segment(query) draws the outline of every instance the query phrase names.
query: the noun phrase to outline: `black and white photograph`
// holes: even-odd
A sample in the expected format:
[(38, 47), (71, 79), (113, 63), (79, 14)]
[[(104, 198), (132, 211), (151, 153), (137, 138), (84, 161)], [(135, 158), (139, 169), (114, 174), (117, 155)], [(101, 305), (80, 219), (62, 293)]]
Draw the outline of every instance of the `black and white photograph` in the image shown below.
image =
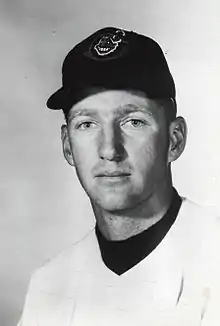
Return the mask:
[(0, 325), (7, 326), (220, 326), (220, 279), (220, 108), (219, 104), (220, 72), (220, 5), (217, 0), (204, 1), (120, 0), (115, 1), (57, 0), (1, 0), (0, 7), (1, 74), (0, 113), (1, 154), (0, 239)]

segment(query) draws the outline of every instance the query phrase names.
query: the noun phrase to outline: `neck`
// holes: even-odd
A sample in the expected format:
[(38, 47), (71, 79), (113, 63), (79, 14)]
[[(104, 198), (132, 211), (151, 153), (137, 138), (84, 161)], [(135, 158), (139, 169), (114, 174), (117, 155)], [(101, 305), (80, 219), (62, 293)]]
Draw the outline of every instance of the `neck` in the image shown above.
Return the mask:
[(169, 186), (165, 186), (157, 192), (150, 195), (143, 201), (131, 208), (120, 211), (114, 212), (110, 212), (103, 209), (95, 203), (91, 202), (92, 206), (98, 226), (101, 232), (106, 239), (114, 241), (124, 240), (142, 232), (150, 227), (159, 221), (165, 214), (171, 204), (173, 191), (171, 183)]

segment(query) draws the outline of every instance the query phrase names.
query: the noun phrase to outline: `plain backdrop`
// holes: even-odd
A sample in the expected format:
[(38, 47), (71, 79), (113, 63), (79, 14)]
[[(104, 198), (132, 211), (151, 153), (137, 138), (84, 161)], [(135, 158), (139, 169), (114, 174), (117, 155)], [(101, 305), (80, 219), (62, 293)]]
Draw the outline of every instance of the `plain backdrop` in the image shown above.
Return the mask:
[(99, 28), (106, 26), (115, 26), (143, 33), (156, 39), (164, 50), (177, 86), (177, 97), (179, 114), (183, 115), (188, 123), (188, 144), (182, 157), (173, 165), (174, 183), (180, 193), (203, 205), (215, 206), (220, 212), (220, 108), (219, 104), (220, 70), (220, 5), (219, 0), (110, 0), (61, 0), (1, 0), (0, 7), (0, 153), (0, 326), (16, 325), (22, 310), (25, 294), (31, 273), (49, 259), (67, 248), (69, 244), (78, 239), (92, 227), (93, 217), (88, 201), (76, 178), (74, 170), (63, 160), (60, 137), (60, 128), (64, 120), (61, 112), (54, 112), (47, 110), (45, 104), (47, 97), (61, 85), (61, 65), (65, 55), (75, 44)]

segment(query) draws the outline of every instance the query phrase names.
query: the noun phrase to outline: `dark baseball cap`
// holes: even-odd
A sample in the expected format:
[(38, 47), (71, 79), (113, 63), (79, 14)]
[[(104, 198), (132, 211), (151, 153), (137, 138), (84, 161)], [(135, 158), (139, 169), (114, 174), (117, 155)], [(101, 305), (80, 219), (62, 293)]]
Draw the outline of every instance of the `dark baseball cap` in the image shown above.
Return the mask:
[(158, 43), (146, 36), (138, 34), (132, 31), (128, 31), (113, 27), (106, 27), (94, 33), (75, 46), (67, 55), (64, 61), (62, 69), (62, 82), (63, 86), (52, 95), (51, 95), (46, 104), (50, 109), (67, 111), (76, 103), (90, 94), (96, 92), (103, 90), (128, 90), (144, 92), (149, 99), (172, 99), (175, 103), (175, 98), (176, 94), (174, 81), (171, 74), (163, 52)]

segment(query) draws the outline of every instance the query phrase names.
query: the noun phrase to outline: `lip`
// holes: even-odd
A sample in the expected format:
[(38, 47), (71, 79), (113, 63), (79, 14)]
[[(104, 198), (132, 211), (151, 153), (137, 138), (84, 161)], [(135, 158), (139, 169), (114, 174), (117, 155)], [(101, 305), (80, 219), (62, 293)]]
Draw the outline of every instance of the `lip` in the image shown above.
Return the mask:
[(112, 172), (105, 172), (97, 174), (96, 177), (105, 178), (117, 178), (130, 176), (130, 173), (118, 171), (114, 171)]
[(115, 187), (116, 185), (119, 186), (125, 185), (129, 181), (130, 173), (119, 171), (113, 171), (109, 172), (104, 171), (106, 172), (100, 173), (97, 176), (96, 174), (97, 180), (101, 185), (110, 187), (113, 186)]

